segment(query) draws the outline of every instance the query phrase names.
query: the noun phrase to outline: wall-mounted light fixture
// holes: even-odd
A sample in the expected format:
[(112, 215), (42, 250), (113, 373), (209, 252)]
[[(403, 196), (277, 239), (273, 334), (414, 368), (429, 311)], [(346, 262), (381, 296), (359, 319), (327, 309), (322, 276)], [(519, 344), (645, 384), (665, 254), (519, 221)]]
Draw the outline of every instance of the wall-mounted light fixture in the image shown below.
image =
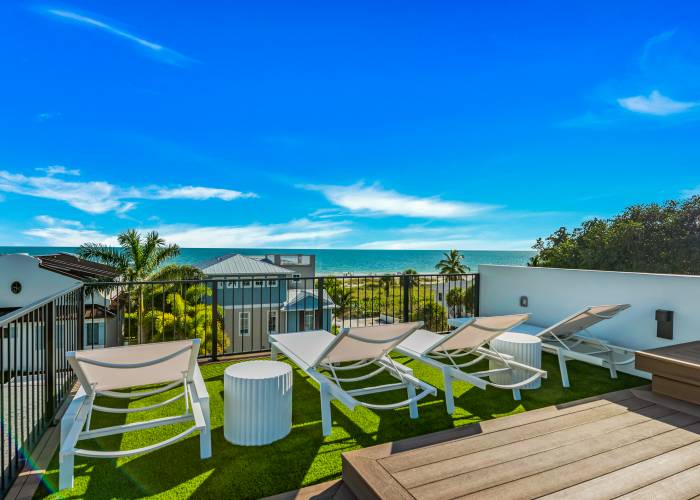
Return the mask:
[(667, 339), (673, 339), (673, 320), (674, 312), (669, 310), (656, 310), (655, 317), (657, 324), (657, 337)]
[(528, 307), (528, 297), (526, 296), (521, 296), (519, 300), (519, 303), (521, 307)]

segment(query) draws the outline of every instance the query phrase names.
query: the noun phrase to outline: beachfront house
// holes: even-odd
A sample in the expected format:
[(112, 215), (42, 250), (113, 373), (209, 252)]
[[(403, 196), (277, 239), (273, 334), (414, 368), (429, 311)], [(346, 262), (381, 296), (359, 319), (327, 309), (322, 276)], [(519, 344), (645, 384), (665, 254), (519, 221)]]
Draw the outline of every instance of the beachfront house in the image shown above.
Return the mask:
[(331, 324), (334, 305), (328, 294), (324, 292), (322, 308), (319, 303), (319, 293), (314, 280), (314, 258), (302, 259), (309, 256), (294, 256), (295, 268), (289, 268), (275, 264), (285, 262), (281, 255), (249, 256), (238, 254), (227, 254), (197, 265), (206, 276), (217, 280), (217, 304), (223, 311), (224, 330), (232, 346), (247, 350), (260, 350), (268, 347), (267, 335), (271, 334), (313, 330), (322, 328)]

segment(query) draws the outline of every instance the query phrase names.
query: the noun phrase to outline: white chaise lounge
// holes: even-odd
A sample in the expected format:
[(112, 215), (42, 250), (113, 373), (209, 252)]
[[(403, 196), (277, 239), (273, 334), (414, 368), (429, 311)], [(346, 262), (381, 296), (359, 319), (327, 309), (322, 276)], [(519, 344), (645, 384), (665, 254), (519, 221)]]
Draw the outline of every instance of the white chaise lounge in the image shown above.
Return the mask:
[(634, 362), (635, 356), (635, 350), (614, 345), (603, 339), (593, 337), (587, 329), (601, 322), (612, 318), (621, 312), (629, 308), (629, 304), (590, 306), (578, 312), (547, 328), (524, 323), (512, 329), (511, 331), (536, 335), (542, 340), (544, 351), (557, 355), (562, 379), (563, 387), (570, 387), (566, 361), (570, 359), (609, 368), (611, 378), (617, 378), (616, 367)]
[[(211, 435), (209, 401), (208, 393), (197, 363), (197, 355), (200, 343), (199, 339), (92, 350), (68, 352), (66, 356), (80, 383), (80, 387), (61, 420), (59, 463), (59, 489), (72, 488), (74, 475), (74, 456), (82, 456), (96, 458), (115, 458), (150, 452), (171, 444), (196, 431), (200, 431), (200, 458), (211, 457)], [(129, 450), (103, 451), (81, 449), (76, 447), (77, 441), (192, 421), (193, 425), (173, 437), (146, 447)], [(181, 415), (90, 430), (91, 415), (93, 411), (112, 413), (131, 413), (150, 410), (172, 403), (181, 399), (185, 399), (185, 412)], [(179, 387), (183, 390), (171, 399), (145, 407), (135, 408), (119, 408), (94, 405), (95, 396), (124, 399), (150, 396)], [(153, 385), (160, 387), (134, 392), (121, 392), (125, 389)]]
[[(448, 413), (452, 414), (455, 408), (452, 384), (454, 380), (462, 380), (483, 390), (488, 386), (511, 390), (516, 400), (520, 399), (519, 389), (540, 378), (546, 378), (546, 371), (513, 360), (512, 356), (502, 354), (487, 346), (490, 341), (530, 318), (528, 314), (515, 315), (469, 318), (454, 330), (446, 334), (439, 334), (424, 330), (419, 330), (398, 345), (395, 351), (440, 370), (443, 374), (445, 390), (445, 400)], [(530, 375), (526, 379), (510, 384), (498, 384), (489, 380), (489, 376), (515, 370), (523, 371)], [(493, 360), (498, 362), (499, 367), (480, 371), (470, 372), (465, 369), (478, 363), (483, 360)]]
[[(398, 344), (421, 327), (422, 322), (396, 324), (343, 329), (337, 336), (325, 331), (278, 334), (270, 336), (272, 359), (276, 359), (278, 353), (282, 353), (304, 371), (319, 385), (321, 404), (323, 435), (329, 435), (332, 429), (331, 400), (336, 399), (352, 410), (359, 406), (377, 410), (387, 410), (408, 406), (411, 419), (418, 417), (417, 401), (430, 394), (435, 395), (437, 391), (434, 387), (414, 377), (411, 369), (393, 361), (387, 354)], [(407, 399), (392, 404), (376, 404), (358, 400), (357, 396), (398, 390), (407, 390)], [(397, 379), (397, 383), (369, 386), (347, 390), (341, 386), (347, 383), (365, 382), (383, 372)], [(367, 369), (369, 373), (341, 377), (338, 373)]]

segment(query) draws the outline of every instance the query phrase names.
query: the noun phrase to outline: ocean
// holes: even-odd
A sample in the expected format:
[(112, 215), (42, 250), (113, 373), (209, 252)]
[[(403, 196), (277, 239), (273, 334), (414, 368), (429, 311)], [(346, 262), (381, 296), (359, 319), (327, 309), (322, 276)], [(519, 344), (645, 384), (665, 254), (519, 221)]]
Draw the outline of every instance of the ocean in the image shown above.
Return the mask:
[[(180, 255), (174, 262), (193, 264), (230, 253), (239, 253), (245, 255), (262, 255), (270, 253), (296, 253), (315, 254), (317, 274), (328, 275), (349, 273), (356, 274), (379, 274), (401, 272), (411, 267), (420, 273), (435, 273), (435, 265), (442, 257), (442, 251), (434, 250), (342, 250), (320, 249), (296, 249), (248, 248), (244, 249), (200, 248), (183, 248)], [(535, 253), (530, 251), (487, 251), (463, 250), (464, 262), (476, 273), (480, 264), (525, 265)], [(61, 252), (76, 253), (78, 248), (72, 247), (0, 247), (0, 253), (27, 253), (31, 255), (37, 255)]]

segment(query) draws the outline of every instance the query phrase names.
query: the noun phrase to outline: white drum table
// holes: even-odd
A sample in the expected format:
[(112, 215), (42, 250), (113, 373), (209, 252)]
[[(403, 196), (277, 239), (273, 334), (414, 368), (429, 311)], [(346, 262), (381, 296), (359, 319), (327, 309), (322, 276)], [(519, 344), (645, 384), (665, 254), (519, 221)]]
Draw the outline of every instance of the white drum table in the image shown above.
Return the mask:
[(292, 413), (292, 370), (290, 365), (281, 362), (262, 360), (255, 360), (231, 365), (224, 372), (224, 437), (233, 444), (249, 446), (269, 444), (286, 436), (291, 431)]
[[(513, 332), (507, 332), (500, 335), (491, 341), (490, 346), (502, 354), (512, 355), (515, 361), (537, 368), (541, 368), (541, 354), (542, 350), (541, 341), (537, 336)], [(523, 370), (514, 369), (512, 373), (501, 373), (490, 376), (491, 382), (498, 384), (511, 384), (523, 381), (533, 375)], [(538, 378), (534, 381), (519, 389), (538, 389), (541, 385), (541, 378)], [(490, 360), (490, 367), (491, 369), (503, 366), (501, 362)]]

